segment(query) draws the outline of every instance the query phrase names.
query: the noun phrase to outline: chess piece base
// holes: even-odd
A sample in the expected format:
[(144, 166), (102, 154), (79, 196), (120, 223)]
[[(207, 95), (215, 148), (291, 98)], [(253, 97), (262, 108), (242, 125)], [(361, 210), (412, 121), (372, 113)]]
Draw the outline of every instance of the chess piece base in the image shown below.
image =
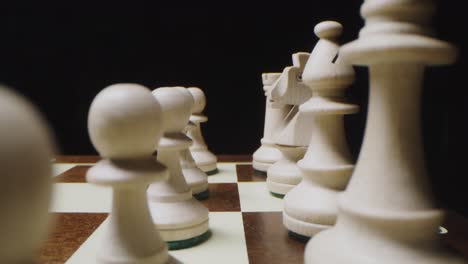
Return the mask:
[[(188, 245), (192, 240), (191, 246), (199, 243), (200, 238), (204, 237), (204, 234), (209, 231), (209, 221), (207, 220), (203, 222), (192, 226), (182, 228), (166, 229), (162, 229), (157, 226), (163, 240), (167, 242), (174, 242), (173, 244), (177, 242), (183, 243)], [(185, 248), (187, 247), (189, 246), (185, 246)], [(203, 240), (204, 241), (207, 239)]]
[(194, 238), (203, 234), (209, 230), (208, 209), (202, 204), (193, 198), (189, 192), (190, 197), (186, 200), (178, 202), (161, 202), (149, 201), (149, 208), (152, 215), (153, 221), (161, 236), (164, 241), (180, 241)]
[(195, 246), (204, 242), (210, 238), (211, 236), (211, 230), (210, 232), (209, 230), (204, 233), (200, 235), (186, 240), (176, 241), (169, 241), (167, 242), (169, 250), (175, 250), (187, 248)]
[[(291, 189), (301, 182), (302, 178), (300, 169), (297, 164), (295, 160), (282, 159), (274, 164), (268, 169), (267, 174), (267, 186), (270, 191), (274, 193), (284, 195), (288, 193)], [(301, 152), (302, 152), (302, 149), (297, 149)]]
[(193, 197), (198, 200), (199, 200), (199, 201), (208, 199), (210, 194), (209, 195), (209, 190), (205, 190), (205, 191), (195, 194), (193, 194)]
[(290, 216), (284, 211), (283, 212), (283, 224), (289, 231), (301, 236), (306, 237), (311, 237), (318, 233), (331, 227), (331, 226), (327, 225), (323, 225), (306, 222), (305, 221), (299, 220)]
[(296, 185), (280, 183), (272, 181), (270, 178), (267, 178), (266, 184), (267, 182), (267, 187), (270, 191), (275, 197), (279, 197), (283, 198), (289, 191), (293, 189)]
[(182, 172), (187, 183), (191, 189), (194, 195), (199, 194), (208, 190), (208, 183), (206, 174), (202, 170), (197, 167), (192, 167), (194, 168), (184, 168), (183, 167)]
[(274, 163), (259, 162), (259, 161), (254, 160), (253, 159), (252, 166), (256, 171), (266, 173), (269, 167), (273, 165)]
[(191, 153), (196, 164), (201, 170), (208, 174), (210, 172), (217, 170), (217, 160), (216, 156), (206, 149), (195, 150), (191, 149), (190, 149)]
[[(375, 242), (372, 237), (363, 237), (347, 236), (335, 229), (330, 229), (318, 234), (306, 244), (305, 257), (305, 263), (354, 264), (395, 264), (393, 263), (406, 264), (422, 263), (429, 264), (461, 264), (466, 263), (463, 259), (448, 251), (445, 251), (441, 245), (428, 245), (416, 244), (407, 247), (403, 245), (398, 241), (388, 240), (385, 244), (378, 247), (371, 245)], [(336, 245), (346, 245), (337, 251)], [(371, 244), (368, 247), (363, 246), (363, 242)]]
[(275, 144), (270, 143), (266, 143), (265, 140), (262, 140), (262, 144), (259, 149), (257, 149), (253, 155), (253, 168), (258, 171), (267, 172), (268, 168), (276, 162), (282, 159), (283, 155), (279, 149), (275, 147)]
[(332, 189), (327, 189), (308, 181), (305, 179), (289, 192), (287, 194), (284, 199), (283, 222), (287, 229), (304, 236), (309, 236), (309, 237), (334, 225), (336, 221), (338, 212), (337, 203), (337, 195), (340, 192)]

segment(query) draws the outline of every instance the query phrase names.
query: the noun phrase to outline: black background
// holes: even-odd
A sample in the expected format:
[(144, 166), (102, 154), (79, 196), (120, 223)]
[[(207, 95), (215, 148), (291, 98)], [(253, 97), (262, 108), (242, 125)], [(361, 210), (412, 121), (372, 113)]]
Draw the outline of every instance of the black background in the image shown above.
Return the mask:
[[(311, 51), (317, 40), (313, 33), (313, 27), (322, 20), (337, 20), (344, 25), (343, 43), (355, 39), (363, 23), (359, 14), (360, 0), (323, 0), (301, 3), (292, 1), (281, 4), (235, 5), (222, 2), (215, 5), (192, 5), (182, 2), (172, 4), (127, 2), (124, 6), (117, 3), (72, 4), (69, 0), (59, 3), (14, 1), (0, 4), (0, 81), (25, 95), (39, 107), (54, 129), (62, 154), (95, 154), (87, 135), (86, 122), (88, 108), (94, 96), (107, 85), (120, 82), (135, 82), (154, 88), (161, 86), (199, 86), (206, 92), (208, 105), (205, 111), (210, 121), (203, 126), (205, 138), (211, 150), (217, 154), (251, 154), (258, 146), (262, 136), (265, 98), (262, 91), (261, 72), (278, 72), (291, 64), (291, 54), (300, 51)], [(433, 21), (438, 37), (460, 46), (459, 60), (454, 66), (428, 69), (423, 98), (423, 122), (425, 149), (428, 168), (439, 200), (446, 206), (466, 212), (467, 195), (465, 189), (468, 142), (466, 77), (468, 73), (466, 65), (467, 31), (468, 20), (461, 0), (439, 0), (438, 12)], [(365, 126), (367, 98), (367, 69), (358, 69), (358, 81), (347, 91), (350, 101), (361, 105), (361, 112), (346, 119), (348, 141), (356, 159), (358, 154)]]

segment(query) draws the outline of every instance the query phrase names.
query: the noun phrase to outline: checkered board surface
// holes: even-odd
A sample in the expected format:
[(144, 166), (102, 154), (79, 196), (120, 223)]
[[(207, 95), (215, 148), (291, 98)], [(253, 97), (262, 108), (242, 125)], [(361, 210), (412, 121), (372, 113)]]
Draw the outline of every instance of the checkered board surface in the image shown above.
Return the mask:
[[(248, 155), (221, 159), (218, 165), (219, 173), (208, 177), (210, 197), (201, 202), (210, 209), (210, 229), (212, 233), (210, 239), (199, 245), (188, 249), (170, 251), (171, 255), (185, 263), (221, 263), (225, 264), (260, 263), (302, 263), (305, 244), (290, 238), (282, 223), (282, 200), (271, 196), (266, 188), (265, 176), (254, 174)], [(40, 253), (40, 263), (95, 264), (95, 257), (100, 245), (111, 203), (111, 189), (90, 184), (85, 182), (85, 173), (97, 161), (97, 157), (79, 158), (68, 157), (56, 160), (53, 166), (54, 174), (54, 195), (50, 210), (55, 222), (52, 232)], [(237, 163), (233, 160), (244, 160)]]

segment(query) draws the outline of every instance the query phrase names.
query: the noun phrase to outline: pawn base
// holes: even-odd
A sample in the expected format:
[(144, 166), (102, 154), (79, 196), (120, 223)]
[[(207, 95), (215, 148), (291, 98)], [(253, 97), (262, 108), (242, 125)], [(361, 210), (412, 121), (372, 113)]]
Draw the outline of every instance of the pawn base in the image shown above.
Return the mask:
[(204, 192), (208, 190), (208, 186), (207, 175), (194, 164), (194, 167), (184, 168), (183, 167), (182, 172), (186, 181), (187, 185), (191, 188), (193, 194), (198, 194)]
[(204, 172), (208, 175), (206, 176), (211, 176), (216, 174), (220, 172), (219, 171), (218, 168), (214, 168), (216, 169), (210, 171), (206, 171)]
[(256, 150), (254, 154), (253, 155), (253, 168), (258, 171), (261, 171), (266, 173), (269, 167), (275, 163), (283, 158), (283, 154), (281, 152), (276, 146), (275, 144), (269, 143), (263, 143), (266, 141), (262, 140), (262, 144), (260, 148)]
[(307, 243), (310, 239), (312, 237), (306, 236), (304, 236), (300, 234), (290, 231), (288, 231), (288, 236), (298, 241), (303, 243)]
[(200, 165), (197, 164), (198, 167), (208, 175), (212, 175), (216, 173), (217, 173), (218, 169), (217, 168), (217, 164), (215, 163), (212, 164)]
[(206, 173), (211, 172), (215, 170), (217, 170), (217, 160), (216, 156), (206, 149), (200, 149), (198, 150), (190, 149), (191, 153), (196, 165), (202, 170)]
[(269, 167), (275, 163), (258, 162), (260, 161), (253, 160), (252, 165), (255, 171), (263, 172), (266, 173)]
[(283, 225), (290, 231), (304, 237), (311, 237), (324, 230), (328, 229), (333, 226), (326, 225), (323, 225), (305, 222), (294, 218), (290, 216), (285, 212), (283, 210)]
[(207, 232), (209, 231), (208, 219), (207, 221), (206, 221), (201, 223), (193, 226), (183, 228), (165, 229), (160, 229), (156, 224), (156, 227), (160, 233), (161, 236), (164, 241), (168, 242), (175, 241), (175, 242), (180, 241), (190, 241), (193, 239), (197, 240), (195, 241), (200, 241), (194, 238), (196, 238), (201, 236)]
[(267, 177), (267, 187), (272, 194), (274, 194), (274, 196), (281, 196), (281, 198), (285, 196), (288, 192), (296, 186), (297, 185), (281, 183), (272, 181), (270, 176), (268, 179)]
[(209, 190), (205, 190), (205, 191), (198, 193), (194, 193), (193, 196), (195, 199), (200, 200), (205, 200), (209, 198)]
[(274, 197), (281, 199), (284, 199), (285, 194), (284, 196), (284, 194), (280, 194), (276, 193), (270, 191), (270, 194)]
[(167, 243), (169, 250), (176, 250), (188, 248), (195, 246), (202, 243), (206, 241), (210, 238), (212, 234), (210, 230), (208, 230), (208, 231), (198, 236), (189, 239), (176, 241), (168, 241)]

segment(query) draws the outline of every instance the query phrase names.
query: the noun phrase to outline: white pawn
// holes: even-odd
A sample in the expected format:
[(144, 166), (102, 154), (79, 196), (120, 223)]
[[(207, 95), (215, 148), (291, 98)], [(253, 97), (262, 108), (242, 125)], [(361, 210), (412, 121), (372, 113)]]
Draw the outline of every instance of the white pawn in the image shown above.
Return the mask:
[(217, 157), (213, 153), (209, 151), (202, 134), (201, 129), (201, 123), (207, 122), (208, 118), (202, 113), (206, 105), (206, 98), (204, 92), (200, 89), (196, 87), (191, 87), (187, 89), (192, 95), (194, 99), (194, 104), (195, 104), (192, 115), (190, 116), (190, 120), (195, 126), (194, 128), (187, 131), (187, 136), (193, 140), (193, 144), (190, 148), (191, 153), (194, 160), (197, 166), (209, 175), (215, 174), (217, 171)]
[[(207, 174), (197, 166), (188, 147), (185, 149), (181, 150), (180, 157), (180, 161), (182, 172), (187, 183), (191, 189), (194, 197), (200, 200), (208, 198), (209, 195)], [(186, 131), (193, 129), (196, 129), (196, 125), (190, 121), (186, 127)]]
[(359, 157), (351, 179), (345, 191), (338, 196), (338, 204), (339, 212), (336, 224), (331, 228), (316, 235), (307, 244), (305, 252), (305, 263), (361, 264), (413, 264), (417, 263), (434, 264), (460, 264), (468, 262), (441, 243), (438, 231), (445, 214), (434, 204), (424, 159), (424, 154), (421, 133), (421, 98), (425, 68), (429, 65), (440, 65), (453, 63), (456, 58), (456, 49), (450, 44), (432, 37), (432, 30), (428, 27), (436, 5), (430, 0), (365, 0), (361, 8), (361, 15), (367, 20), (357, 40), (342, 46), (339, 57), (346, 62), (369, 67), (369, 102), (366, 129)]
[(301, 172), (296, 162), (304, 156), (310, 138), (311, 126), (310, 118), (297, 111), (297, 106), (308, 100), (312, 95), (311, 91), (303, 82), (301, 77), (306, 63), (310, 53), (301, 52), (293, 54), (293, 66), (285, 68), (281, 75), (271, 89), (271, 93), (272, 99), (275, 103), (293, 105), (290, 111), (284, 121), (287, 125), (283, 125), (282, 129), (276, 133), (275, 138), (276, 147), (282, 152), (282, 158), (269, 167), (267, 171), (267, 187), (272, 194), (277, 197), (282, 197), (302, 180)]
[(189, 119), (194, 101), (193, 97), (187, 89), (180, 87), (167, 87), (154, 90), (153, 95), (159, 102), (162, 108), (164, 128), (164, 134), (159, 144), (157, 156), (158, 161), (167, 166), (169, 171), (169, 180), (152, 184), (148, 189), (149, 208), (153, 217), (153, 221), (160, 232), (164, 240), (168, 242), (170, 249), (179, 249), (193, 246), (203, 241), (209, 237), (208, 219), (209, 211), (198, 201), (192, 197), (192, 192), (185, 180), (180, 163), (180, 154), (182, 150), (187, 149), (192, 144), (192, 140), (185, 135), (183, 131)]
[(26, 263), (35, 263), (37, 252), (47, 235), (49, 215), (48, 210), (51, 196), (52, 186), (51, 177), (52, 173), (50, 161), (54, 151), (54, 144), (48, 129), (44, 121), (32, 105), (23, 98), (6, 89), (0, 87), (0, 173), (1, 177), (0, 194), (0, 210), (3, 214), (0, 218), (0, 263), (11, 263), (15, 264)]
[(257, 149), (253, 155), (253, 168), (258, 171), (266, 173), (269, 167), (284, 157), (275, 143), (276, 134), (284, 128), (286, 117), (291, 110), (291, 105), (277, 103), (272, 101), (271, 94), (271, 90), (276, 81), (281, 77), (281, 73), (262, 73), (263, 88), (266, 98), (266, 104), (264, 128), (264, 135), (261, 141), (261, 145), (259, 149)]
[(344, 102), (344, 89), (354, 81), (354, 71), (351, 65), (342, 64), (336, 57), (340, 46), (337, 41), (342, 32), (342, 25), (333, 21), (327, 21), (318, 24), (315, 28), (315, 33), (320, 39), (316, 45), (305, 67), (303, 74), (303, 81), (312, 91), (314, 95), (311, 99), (300, 106), (299, 112), (311, 117), (312, 128), (310, 144), (304, 158), (298, 162), (303, 178), (302, 182), (291, 190), (284, 198), (283, 222), (287, 229), (300, 236), (309, 237), (335, 224), (338, 212), (337, 203), (337, 194), (344, 190), (354, 168), (346, 140), (343, 119), (343, 115), (357, 112), (358, 107)]
[(86, 177), (89, 182), (100, 185), (113, 187), (112, 211), (109, 217), (107, 229), (97, 258), (99, 263), (131, 264), (162, 263), (174, 263), (173, 259), (169, 256), (166, 244), (161, 238), (154, 226), (148, 208), (146, 193), (146, 188), (149, 183), (167, 178), (167, 171), (165, 167), (154, 161), (152, 154), (162, 134), (160, 106), (147, 88), (134, 84), (118, 84), (107, 87), (98, 94), (91, 105), (88, 118), (88, 129), (91, 140), (96, 149), (104, 159), (89, 170)]

